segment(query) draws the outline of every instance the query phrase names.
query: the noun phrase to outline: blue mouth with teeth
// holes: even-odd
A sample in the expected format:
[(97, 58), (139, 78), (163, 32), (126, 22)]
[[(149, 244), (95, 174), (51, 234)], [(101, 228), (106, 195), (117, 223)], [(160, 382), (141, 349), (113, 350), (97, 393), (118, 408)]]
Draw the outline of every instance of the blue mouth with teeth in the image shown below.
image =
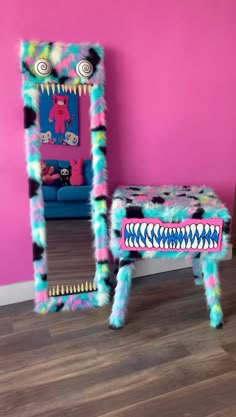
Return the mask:
[(204, 224), (202, 223), (179, 226), (176, 224), (172, 227), (159, 224), (142, 222), (143, 223), (133, 222), (126, 224), (123, 235), (124, 239), (124, 243), (127, 248), (142, 250), (144, 248), (152, 249), (185, 250), (199, 250), (218, 249), (220, 232), (220, 226), (209, 223), (210, 224)]

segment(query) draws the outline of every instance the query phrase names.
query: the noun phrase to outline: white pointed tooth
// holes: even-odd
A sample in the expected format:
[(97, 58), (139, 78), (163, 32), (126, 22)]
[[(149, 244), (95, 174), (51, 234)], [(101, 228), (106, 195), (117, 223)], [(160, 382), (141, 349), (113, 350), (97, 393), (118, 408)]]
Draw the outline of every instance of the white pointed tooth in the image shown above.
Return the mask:
[(204, 229), (205, 227), (205, 233), (207, 234), (208, 233), (210, 228), (209, 224), (205, 224)]
[(146, 247), (145, 246), (145, 242), (144, 244), (141, 238), (139, 238), (139, 246), (142, 248)]
[(65, 91), (65, 87), (63, 83), (61, 86), (62, 90), (63, 93)]
[(172, 244), (173, 249), (177, 248), (176, 247), (176, 243), (174, 241)]
[(134, 223), (130, 223), (130, 233), (133, 233)]
[(155, 248), (159, 248), (159, 246), (158, 242), (154, 239), (153, 240), (153, 245)]
[(185, 227), (181, 227), (181, 231), (184, 236), (185, 233)]
[(164, 232), (166, 237), (167, 237), (168, 231), (168, 227), (167, 229), (166, 227)]
[(41, 90), (43, 93), (44, 91), (44, 84), (40, 84)]
[(73, 85), (73, 91), (76, 96), (77, 88), (76, 90), (76, 85)]
[(177, 239), (176, 248), (176, 249), (180, 249), (180, 243)]
[(197, 248), (198, 242), (196, 236), (192, 245), (192, 248), (195, 249)]
[(163, 235), (164, 227), (162, 225), (160, 228), (160, 235), (162, 236)]
[(181, 244), (181, 248), (183, 249), (187, 248), (186, 247), (185, 241), (184, 238)]
[(197, 225), (197, 229), (199, 234), (199, 236), (201, 236), (203, 231), (203, 223), (202, 225), (201, 223)]
[(72, 86), (70, 85), (68, 85), (69, 92), (71, 93), (72, 91)]
[(138, 231), (140, 224), (139, 223), (135, 223), (134, 226), (134, 231), (137, 235)]
[(160, 224), (155, 224), (154, 227), (154, 235), (157, 236), (158, 235), (159, 225)]
[(173, 231), (172, 227), (169, 227), (169, 234), (172, 235), (172, 229)]
[(68, 87), (65, 83), (64, 88), (65, 92), (67, 92), (68, 91)]
[(205, 239), (204, 249), (208, 249), (209, 247), (208, 241), (206, 240)]
[(212, 235), (214, 233), (215, 227), (214, 225), (211, 225), (210, 228)]
[(165, 249), (166, 249), (170, 248), (168, 247), (168, 243), (166, 239), (165, 245)]
[(148, 236), (152, 239), (152, 234), (151, 236), (153, 228), (153, 223), (149, 223), (147, 227), (147, 232)]
[(152, 248), (152, 243), (147, 237), (146, 241), (146, 245), (148, 248)]
[(217, 226), (215, 226), (215, 229), (218, 235), (220, 232), (220, 228), (217, 224)]
[(139, 248), (139, 244), (136, 238), (134, 240), (134, 246), (137, 248)]
[(200, 242), (198, 246), (198, 249), (202, 249), (203, 247), (203, 240), (201, 237)]
[(174, 236), (176, 233), (176, 229), (177, 228), (173, 227), (173, 232)]
[(125, 241), (125, 246), (128, 247), (129, 245), (128, 237)]
[(180, 227), (177, 227), (177, 232), (179, 235), (180, 231)]
[(79, 83), (78, 87), (78, 91), (80, 97), (82, 93), (82, 87)]
[(163, 248), (164, 247), (163, 240), (161, 240), (160, 243), (160, 248)]
[(140, 231), (142, 236), (145, 237), (145, 233), (147, 225), (147, 223), (143, 222), (145, 223), (141, 223)]
[(85, 95), (87, 92), (87, 86), (85, 83), (83, 86), (83, 91)]
[(59, 94), (60, 92), (60, 84), (57, 84), (57, 90)]
[(190, 249), (191, 247), (191, 242), (189, 238), (186, 246), (187, 249)]
[(90, 94), (92, 90), (92, 86), (90, 85), (89, 84), (88, 89), (88, 90)]
[(47, 84), (45, 85), (48, 96), (50, 93), (50, 86), (51, 85)]
[(130, 224), (128, 222), (126, 225), (126, 229), (129, 234), (130, 232)]
[(129, 247), (133, 247), (134, 245), (132, 241), (132, 239), (130, 236), (129, 241)]
[(196, 225), (195, 224), (191, 224), (190, 228), (192, 233), (192, 235), (193, 237), (196, 231)]
[(51, 86), (53, 94), (55, 93), (55, 84), (51, 84)]
[(214, 248), (217, 248), (218, 245), (216, 241), (214, 241)]
[(190, 231), (190, 226), (188, 225), (186, 225), (186, 232), (188, 236)]
[(169, 247), (171, 250), (173, 247), (173, 245), (171, 241)]
[(213, 240), (211, 238), (210, 241), (209, 248), (212, 249), (213, 247)]

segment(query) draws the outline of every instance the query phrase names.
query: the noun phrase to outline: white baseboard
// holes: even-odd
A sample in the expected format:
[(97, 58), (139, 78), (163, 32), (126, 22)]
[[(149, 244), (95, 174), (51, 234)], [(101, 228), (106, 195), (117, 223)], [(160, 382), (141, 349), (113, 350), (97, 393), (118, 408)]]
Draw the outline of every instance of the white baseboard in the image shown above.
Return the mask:
[[(170, 260), (168, 259), (146, 259), (136, 263), (136, 265), (134, 273), (133, 278), (171, 271), (191, 267), (191, 260), (177, 259)], [(0, 306), (31, 300), (34, 298), (34, 281), (29, 281), (7, 285), (0, 286)], [(229, 245), (229, 250), (224, 260), (232, 259), (232, 245)]]

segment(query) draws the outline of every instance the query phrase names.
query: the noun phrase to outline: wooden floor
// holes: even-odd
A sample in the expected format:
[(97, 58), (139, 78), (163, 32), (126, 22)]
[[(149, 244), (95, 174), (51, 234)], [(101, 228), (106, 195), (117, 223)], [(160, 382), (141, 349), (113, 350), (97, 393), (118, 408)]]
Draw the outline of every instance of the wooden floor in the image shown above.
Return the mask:
[(94, 247), (93, 238), (90, 219), (53, 219), (51, 220), (47, 220), (47, 246), (48, 268), (48, 281), (50, 286), (63, 284), (68, 285), (81, 283), (87, 281), (94, 281), (95, 265), (93, 253)]
[(107, 323), (110, 307), (74, 313), (56, 313), (43, 316), (38, 316), (32, 312), (32, 302), (30, 302), (0, 308), (0, 417), (105, 417), (236, 417), (236, 257), (231, 261), (223, 262), (220, 269), (222, 281), (222, 302), (225, 313), (225, 327), (221, 330), (212, 330), (209, 325), (202, 288), (194, 288), (192, 274), (189, 269), (134, 280), (130, 304), (128, 322), (124, 329), (117, 331), (108, 329)]

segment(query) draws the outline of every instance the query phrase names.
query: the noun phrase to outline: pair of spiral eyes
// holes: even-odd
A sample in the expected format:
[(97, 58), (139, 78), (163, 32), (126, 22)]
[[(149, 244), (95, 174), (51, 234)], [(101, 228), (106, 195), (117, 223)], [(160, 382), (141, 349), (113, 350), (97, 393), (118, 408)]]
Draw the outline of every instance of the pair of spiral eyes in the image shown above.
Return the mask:
[[(34, 67), (36, 74), (42, 77), (44, 77), (49, 76), (52, 71), (52, 66), (50, 62), (44, 59), (40, 59), (35, 62)], [(93, 73), (93, 67), (90, 61), (86, 60), (80, 60), (76, 65), (76, 73), (80, 76), (84, 78), (89, 78)]]

